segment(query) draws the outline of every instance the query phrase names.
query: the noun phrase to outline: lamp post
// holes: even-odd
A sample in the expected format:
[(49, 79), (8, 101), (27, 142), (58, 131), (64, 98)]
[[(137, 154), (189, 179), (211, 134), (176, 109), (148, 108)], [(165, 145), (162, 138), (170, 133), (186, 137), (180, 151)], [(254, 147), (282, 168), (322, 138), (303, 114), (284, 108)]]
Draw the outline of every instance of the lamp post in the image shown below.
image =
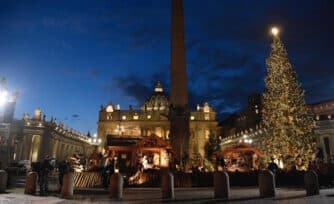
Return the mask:
[(5, 165), (9, 163), (13, 157), (14, 146), (11, 141), (12, 141), (11, 134), (11, 125), (13, 121), (14, 114), (15, 108), (16, 103), (17, 93), (15, 93), (10, 96), (9, 95), (6, 84), (6, 80), (2, 77), (0, 80), (0, 144), (3, 149), (6, 153), (7, 154), (0, 155), (0, 162), (6, 163), (5, 164)]

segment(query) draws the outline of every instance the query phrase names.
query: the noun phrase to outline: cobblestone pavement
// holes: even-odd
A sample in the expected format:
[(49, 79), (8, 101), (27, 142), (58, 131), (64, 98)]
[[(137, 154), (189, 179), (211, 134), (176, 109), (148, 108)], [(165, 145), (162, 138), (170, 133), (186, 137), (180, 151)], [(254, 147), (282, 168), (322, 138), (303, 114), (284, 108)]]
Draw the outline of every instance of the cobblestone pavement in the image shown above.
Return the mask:
[[(55, 194), (45, 197), (37, 196), (32, 196), (23, 194), (23, 189), (14, 189), (8, 190), (8, 192), (4, 194), (0, 194), (0, 204), (49, 204), (74, 204), (97, 203), (175, 203), (225, 203), (228, 201), (213, 199), (213, 192), (212, 188), (181, 188), (175, 190), (175, 200), (160, 200), (161, 193), (159, 188), (129, 188), (124, 190), (123, 198), (121, 201), (109, 199), (108, 196), (108, 192), (101, 189), (87, 190), (81, 190), (79, 194), (75, 194), (71, 199), (67, 200), (60, 198), (59, 195)], [(276, 198), (259, 199), (259, 193), (258, 189), (254, 187), (255, 188), (232, 188), (229, 203), (290, 203), (325, 203), (327, 204), (334, 203), (334, 189), (327, 189), (321, 190), (320, 195), (308, 197), (305, 196), (305, 191), (302, 189), (298, 189), (278, 188), (276, 192)]]

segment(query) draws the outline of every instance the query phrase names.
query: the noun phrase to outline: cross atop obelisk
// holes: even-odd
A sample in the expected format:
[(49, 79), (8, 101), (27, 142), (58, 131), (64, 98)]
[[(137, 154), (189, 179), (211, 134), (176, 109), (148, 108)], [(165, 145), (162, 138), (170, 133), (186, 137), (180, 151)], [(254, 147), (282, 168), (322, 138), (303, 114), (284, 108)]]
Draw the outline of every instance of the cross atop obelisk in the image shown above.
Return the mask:
[(170, 75), (171, 79), (170, 86), (170, 101), (171, 105), (169, 114), (170, 118), (171, 140), (174, 152), (176, 153), (176, 161), (175, 163), (183, 167), (189, 158), (189, 121), (188, 98), (187, 83), (186, 60), (185, 43), (184, 28), (183, 5), (182, 0), (171, 0), (171, 11), (171, 56)]

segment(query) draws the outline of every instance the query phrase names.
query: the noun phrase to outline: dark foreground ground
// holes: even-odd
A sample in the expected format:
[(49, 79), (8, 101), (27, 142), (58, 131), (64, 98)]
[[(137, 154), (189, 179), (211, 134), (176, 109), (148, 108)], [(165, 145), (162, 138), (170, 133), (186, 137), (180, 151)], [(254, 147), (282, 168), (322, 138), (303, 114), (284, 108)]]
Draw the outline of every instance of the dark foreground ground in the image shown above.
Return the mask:
[[(228, 201), (213, 199), (213, 192), (212, 188), (177, 188), (175, 191), (175, 199), (171, 200), (161, 200), (161, 193), (159, 188), (128, 188), (124, 189), (123, 199), (121, 201), (108, 198), (108, 192), (101, 189), (85, 189), (77, 190), (75, 196), (72, 198), (67, 200), (60, 198), (58, 194), (52, 194), (46, 197), (25, 195), (22, 188), (9, 189), (6, 194), (0, 194), (0, 204), (14, 204), (18, 203), (27, 204), (68, 204), (101, 203), (225, 203)], [(259, 192), (257, 187), (236, 187), (231, 189), (231, 197), (228, 203), (298, 203), (334, 203), (334, 189), (325, 189), (320, 191), (320, 195), (307, 197), (305, 192), (303, 189), (283, 188), (278, 188), (276, 192), (276, 198), (259, 199)]]

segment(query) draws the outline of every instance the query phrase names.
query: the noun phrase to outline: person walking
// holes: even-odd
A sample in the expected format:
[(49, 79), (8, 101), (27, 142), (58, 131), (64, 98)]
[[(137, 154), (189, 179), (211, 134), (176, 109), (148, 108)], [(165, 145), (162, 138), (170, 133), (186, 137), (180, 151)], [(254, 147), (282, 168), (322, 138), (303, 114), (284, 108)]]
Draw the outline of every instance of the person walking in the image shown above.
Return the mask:
[(39, 177), (40, 191), (40, 195), (47, 195), (48, 191), (48, 176), (50, 172), (53, 168), (51, 164), (50, 163), (50, 159), (51, 159), (49, 155), (47, 155), (41, 164)]

